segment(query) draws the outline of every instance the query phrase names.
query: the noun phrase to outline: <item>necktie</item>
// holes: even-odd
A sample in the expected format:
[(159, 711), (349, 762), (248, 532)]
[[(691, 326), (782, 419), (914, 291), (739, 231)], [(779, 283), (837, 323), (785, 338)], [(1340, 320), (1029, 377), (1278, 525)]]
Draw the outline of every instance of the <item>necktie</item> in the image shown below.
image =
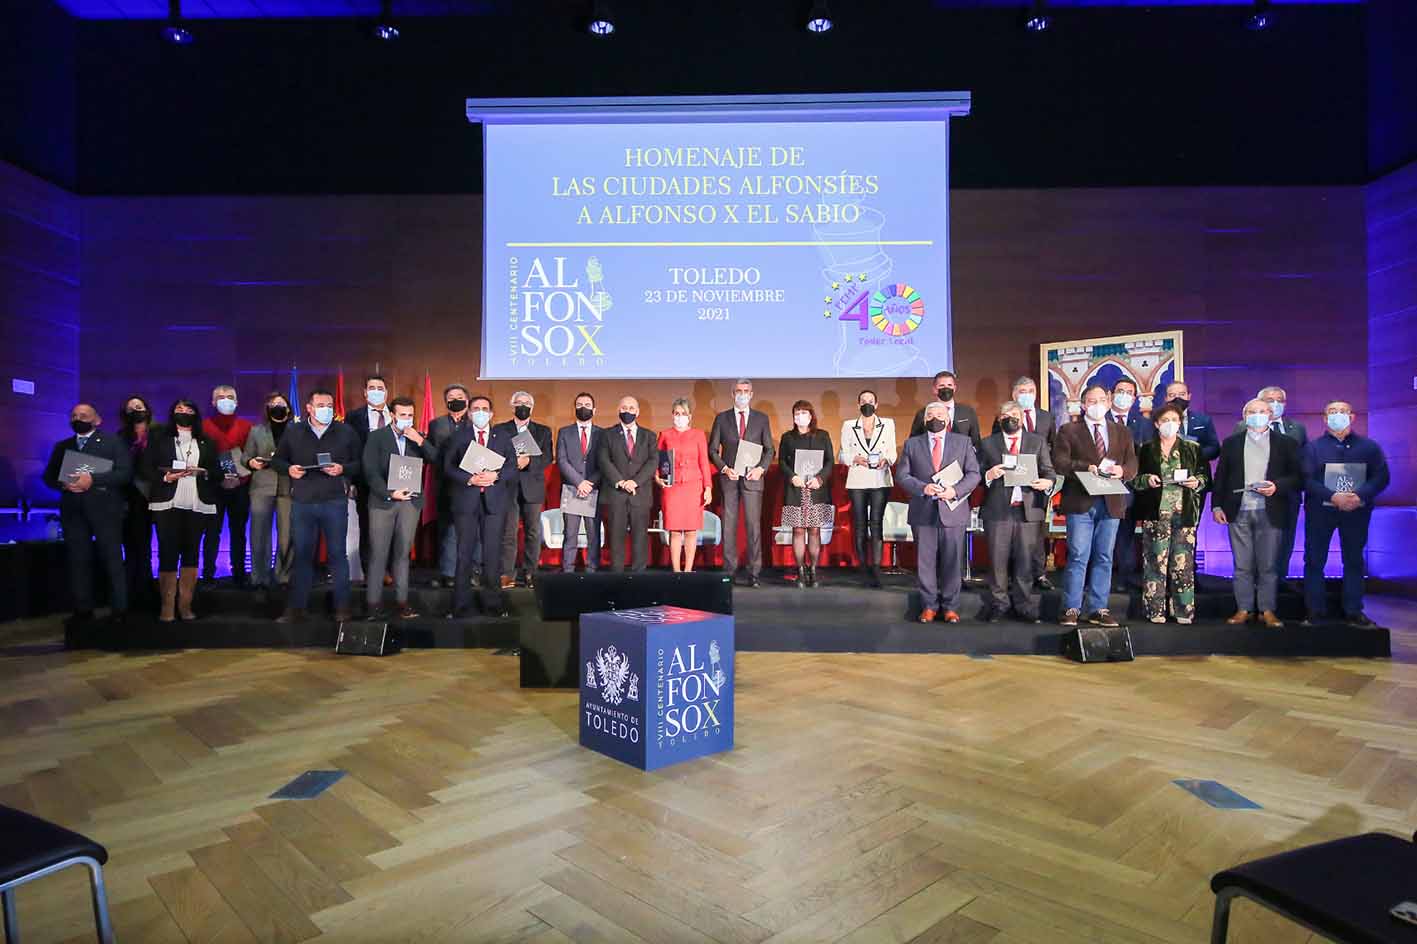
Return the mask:
[(1010, 452), (1011, 454), (1018, 455), (1019, 451), (1019, 437), (1012, 437), (1009, 444)]
[[(1011, 493), (1011, 506), (1015, 506), (1022, 505), (1020, 487), (1015, 486)], [(1014, 455), (1019, 455), (1019, 437), (1011, 437), (1009, 444), (1009, 452)]]
[(588, 433), (586, 428), (583, 426), (580, 430), (580, 442), (583, 458), (588, 452)]
[(947, 410), (945, 433), (952, 431), (953, 421), (953, 409)]
[(1283, 430), (1281, 422), (1277, 420), (1271, 422), (1271, 430), (1282, 434)]
[(932, 458), (934, 471), (939, 471), (942, 465), (943, 441), (943, 435), (937, 435), (932, 438)]
[(627, 427), (625, 431), (627, 453), (631, 456), (633, 455), (635, 444), (633, 435)]
[(479, 430), (477, 436), (478, 434), (478, 439), (479, 445), (484, 446), (486, 445), (485, 438), (485, 430)]
[(1106, 445), (1101, 432), (1101, 423), (1093, 425), (1094, 442), (1100, 459), (1105, 457), (1106, 453)]
[(1029, 432), (1033, 432), (1035, 428), (1034, 424), (1033, 411), (1025, 411), (1025, 420), (1026, 428)]
[(739, 419), (739, 434), (740, 440), (746, 438), (746, 414), (740, 412), (738, 415)]
[(385, 424), (385, 418), (383, 412), (376, 412), (377, 419), (376, 424), (376, 429), (382, 429)]

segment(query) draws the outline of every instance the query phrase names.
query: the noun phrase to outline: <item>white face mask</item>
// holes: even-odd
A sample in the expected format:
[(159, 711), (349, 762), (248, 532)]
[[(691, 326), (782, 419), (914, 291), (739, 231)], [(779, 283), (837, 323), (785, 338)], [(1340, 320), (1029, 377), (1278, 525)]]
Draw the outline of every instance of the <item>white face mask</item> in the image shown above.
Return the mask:
[(806, 428), (810, 425), (811, 419), (811, 414), (806, 412), (799, 412), (794, 414), (794, 423), (800, 428)]
[(370, 405), (376, 407), (380, 407), (385, 403), (386, 397), (386, 391), (381, 389), (370, 389), (366, 391), (366, 397)]
[(484, 429), (490, 424), (491, 415), (488, 411), (482, 410), (476, 410), (471, 413), (472, 422), (477, 429)]
[(1118, 393), (1113, 396), (1113, 405), (1117, 412), (1122, 413), (1129, 411), (1134, 402), (1134, 397), (1130, 394), (1122, 393)]
[(1265, 402), (1270, 406), (1272, 417), (1277, 419), (1284, 416), (1285, 402), (1278, 400), (1266, 400)]
[(223, 415), (232, 415), (236, 412), (237, 404), (235, 399), (228, 397), (222, 397), (217, 400), (215, 405), (219, 413)]
[(1163, 438), (1173, 438), (1178, 434), (1180, 427), (1180, 423), (1173, 420), (1161, 422), (1158, 427), (1158, 431)]
[(752, 393), (740, 393), (734, 394), (734, 400), (735, 406), (739, 409), (747, 409), (751, 401), (752, 397)]
[(1036, 393), (1018, 393), (1015, 397), (1015, 401), (1025, 411), (1033, 409), (1036, 398)]
[(690, 417), (683, 415), (675, 415), (672, 420), (675, 429), (681, 431), (688, 430), (690, 423)]
[(1103, 403), (1094, 403), (1086, 407), (1086, 415), (1095, 422), (1099, 422), (1105, 418), (1107, 414), (1107, 404)]
[(413, 418), (400, 417), (395, 419), (396, 428), (401, 431), (411, 428), (413, 424)]

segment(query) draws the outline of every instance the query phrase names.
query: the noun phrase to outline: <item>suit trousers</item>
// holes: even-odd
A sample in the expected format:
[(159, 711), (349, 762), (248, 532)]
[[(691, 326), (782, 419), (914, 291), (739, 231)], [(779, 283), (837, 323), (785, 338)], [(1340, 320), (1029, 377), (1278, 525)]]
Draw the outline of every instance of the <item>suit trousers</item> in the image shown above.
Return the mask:
[(142, 606), (156, 600), (156, 593), (153, 587), (152, 548), (154, 522), (145, 500), (135, 494), (129, 499), (123, 523), (123, 544), (125, 569), (130, 603), (135, 606)]
[(91, 612), (94, 608), (94, 585), (93, 562), (96, 555), (110, 584), (110, 604), (115, 611), (127, 611), (127, 584), (122, 552), (122, 504), (117, 498), (85, 494), (67, 508), (61, 503), (61, 519), (67, 556), (70, 588), (75, 612)]
[(573, 572), (578, 551), (580, 547), (579, 535), (583, 526), (585, 530), (585, 550), (586, 572), (596, 572), (599, 568), (601, 553), (601, 526), (598, 517), (592, 516), (563, 515), (564, 529), (561, 553), (561, 567), (563, 572)]
[(480, 598), (484, 611), (496, 611), (505, 607), (505, 595), (500, 586), (502, 540), (507, 514), (507, 508), (492, 512), (481, 493), (459, 496), (454, 505), (458, 549), (453, 606), (454, 613), (462, 613), (471, 605), (473, 592), (471, 581), (473, 573), (478, 565), (477, 556), (480, 551), (480, 562), (483, 578)]
[(994, 607), (1002, 611), (1012, 603), (1014, 612), (1035, 619), (1031, 595), (1032, 584), (1036, 573), (1034, 559), (1035, 550), (1042, 542), (1042, 522), (1027, 522), (1023, 507), (1010, 507), (1008, 517), (998, 520), (985, 520), (983, 524), (990, 555), (989, 587)]
[[(387, 503), (379, 502), (368, 509), (371, 574), (382, 574), (391, 569), (393, 574), (397, 601), (400, 605), (407, 603), (409, 591), (409, 554), (421, 515), (421, 509), (410, 501), (396, 501)], [(382, 604), (383, 581), (370, 575), (366, 582), (366, 602), (371, 609)]]
[[(289, 496), (253, 495), (251, 499), (250, 520), (250, 550), (253, 583), (259, 587), (269, 587), (274, 582), (284, 585), (289, 582), (291, 566), (291, 500)], [(273, 581), (272, 560), (272, 524), (274, 520), (277, 533), (276, 554)]]
[(1282, 532), (1271, 523), (1264, 508), (1240, 511), (1235, 519), (1229, 522), (1228, 533), (1234, 566), (1233, 587), (1238, 610), (1272, 612), (1276, 610), (1278, 573), (1275, 569)]
[(739, 564), (737, 537), (741, 501), (747, 540), (748, 568), (750, 575), (755, 577), (761, 574), (763, 560), (762, 537), (762, 512), (764, 491), (760, 488), (748, 490), (742, 481), (732, 481), (720, 475), (723, 497), (723, 550), (725, 571), (731, 575), (737, 572)]
[(613, 572), (623, 572), (625, 568), (625, 547), (627, 531), (629, 532), (632, 546), (632, 571), (644, 571), (648, 565), (648, 535), (653, 501), (638, 496), (633, 497), (619, 490), (613, 490), (608, 494), (602, 494), (600, 501), (606, 504), (607, 529), (611, 556), (611, 568)]
[(922, 609), (957, 610), (963, 579), (963, 556), (967, 528), (938, 525), (918, 526), (913, 527), (917, 553), (917, 577)]
[(216, 512), (207, 523), (208, 529), (204, 539), (202, 573), (205, 578), (212, 579), (215, 575), (223, 521), (227, 522), (229, 537), (229, 562), (233, 577), (240, 579), (246, 576), (247, 526), (250, 510), (249, 483), (228, 489), (219, 485), (214, 491)]
[[(507, 509), (505, 529), (502, 540), (501, 561), (506, 576), (512, 576), (519, 570), (534, 573), (539, 564), (542, 542), (540, 519), (543, 508), (543, 502), (529, 502), (519, 494), (512, 501)], [(517, 543), (518, 520), (522, 523), (524, 532), (523, 551), (518, 564)]]

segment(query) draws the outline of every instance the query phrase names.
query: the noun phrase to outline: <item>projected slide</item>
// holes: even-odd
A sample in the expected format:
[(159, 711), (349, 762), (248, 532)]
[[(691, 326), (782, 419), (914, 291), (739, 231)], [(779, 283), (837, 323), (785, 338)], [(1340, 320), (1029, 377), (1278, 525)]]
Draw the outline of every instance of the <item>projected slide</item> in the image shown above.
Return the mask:
[(952, 363), (948, 231), (947, 120), (809, 120), (786, 114), (782, 120), (609, 122), (487, 123), (485, 130), (485, 307), (482, 375), (491, 378), (630, 378), (923, 376)]

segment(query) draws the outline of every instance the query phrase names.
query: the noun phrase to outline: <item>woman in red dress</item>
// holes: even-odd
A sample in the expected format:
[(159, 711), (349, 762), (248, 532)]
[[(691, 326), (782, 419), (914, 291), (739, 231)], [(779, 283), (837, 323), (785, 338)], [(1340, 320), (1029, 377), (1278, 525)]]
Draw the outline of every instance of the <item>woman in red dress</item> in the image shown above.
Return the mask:
[(712, 490), (711, 480), (712, 468), (709, 462), (706, 436), (702, 430), (690, 428), (691, 414), (688, 399), (679, 398), (674, 400), (671, 411), (673, 428), (660, 432), (658, 450), (673, 450), (673, 484), (669, 486), (660, 474), (656, 473), (656, 481), (662, 488), (661, 504), (663, 516), (663, 526), (669, 533), (672, 571), (692, 572), (698, 536), (703, 520), (703, 509), (711, 502)]

